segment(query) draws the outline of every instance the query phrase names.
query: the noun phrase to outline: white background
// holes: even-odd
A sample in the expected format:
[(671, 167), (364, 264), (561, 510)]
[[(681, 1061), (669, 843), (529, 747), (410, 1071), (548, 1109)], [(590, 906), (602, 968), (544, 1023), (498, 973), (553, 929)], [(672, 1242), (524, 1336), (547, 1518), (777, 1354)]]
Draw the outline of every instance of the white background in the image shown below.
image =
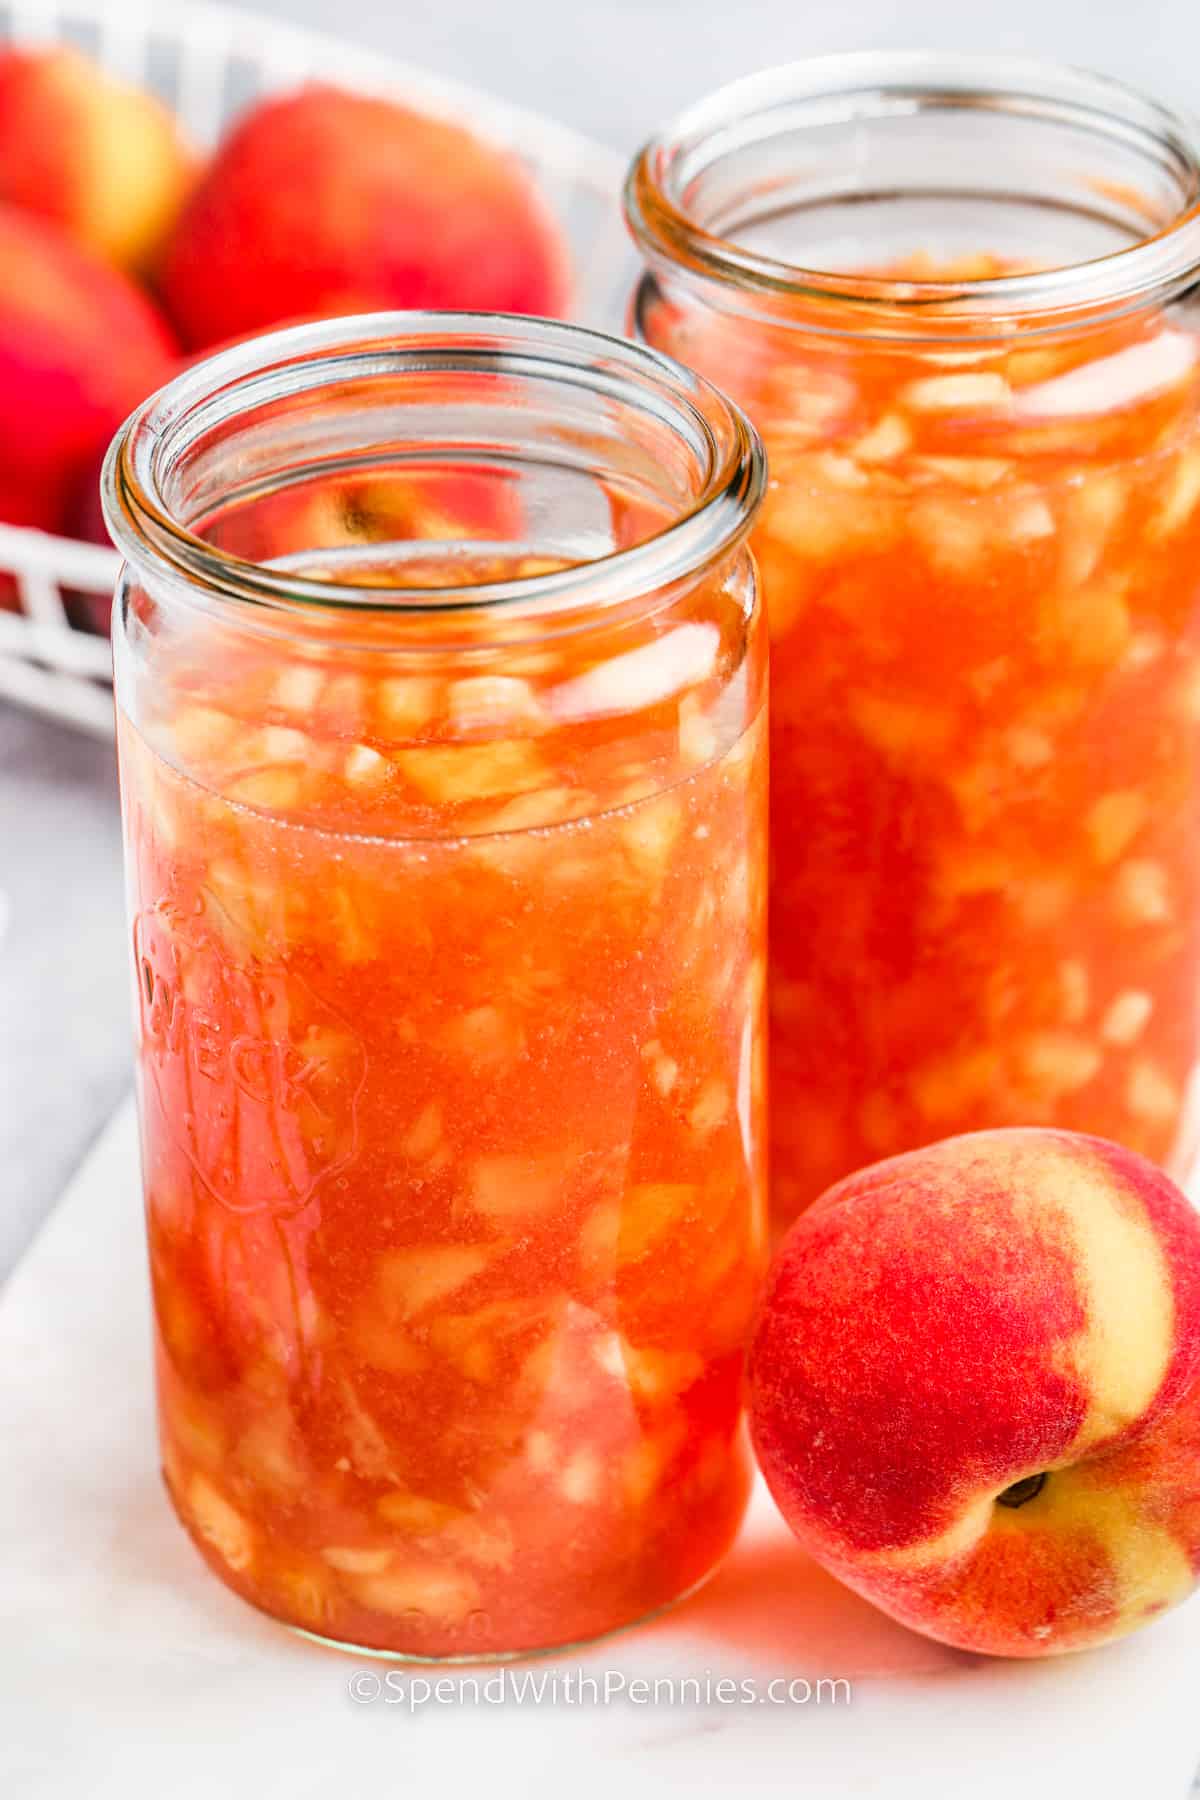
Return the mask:
[[(629, 152), (653, 125), (716, 85), (769, 63), (825, 51), (886, 46), (984, 48), (1071, 59), (1119, 75), (1181, 105), (1200, 109), (1200, 0), (811, 0), (423, 0), (258, 0), (259, 11), (341, 33), (566, 119)], [(22, 1248), (128, 1083), (128, 1029), (115, 787), (108, 750), (0, 704), (0, 893), (7, 895), (9, 919), (0, 954), (0, 1278)]]
[(293, 21), (343, 30), (396, 55), (488, 85), (496, 92), (551, 113), (623, 149), (631, 149), (665, 118), (715, 86), (774, 62), (833, 51), (878, 47), (983, 49), (1047, 56), (1084, 63), (1200, 109), (1200, 7), (1195, 0), (935, 0), (601, 0), (349, 0), (340, 8), (324, 0), (267, 0), (256, 9)]

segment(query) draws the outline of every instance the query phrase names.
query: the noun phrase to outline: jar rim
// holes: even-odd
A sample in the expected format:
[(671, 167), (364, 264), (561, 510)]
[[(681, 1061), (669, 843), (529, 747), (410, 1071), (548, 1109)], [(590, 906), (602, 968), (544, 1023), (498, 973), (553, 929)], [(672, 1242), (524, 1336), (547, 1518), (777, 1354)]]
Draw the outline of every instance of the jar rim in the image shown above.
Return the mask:
[[(787, 298), (834, 302), (854, 312), (856, 331), (955, 328), (970, 320), (1053, 326), (1063, 314), (1110, 314), (1177, 293), (1200, 276), (1200, 132), (1182, 116), (1119, 81), (1065, 64), (1015, 56), (912, 50), (835, 54), (792, 62), (728, 84), (687, 110), (642, 147), (629, 170), (624, 197), (628, 228), (653, 268), (685, 269), (721, 288), (737, 289), (751, 309)], [(902, 279), (804, 266), (762, 254), (706, 226), (687, 209), (687, 183), (729, 149), (739, 129), (767, 139), (773, 114), (779, 130), (802, 127), (804, 110), (824, 124), (864, 121), (935, 106), (962, 106), (1080, 126), (1153, 152), (1176, 176), (1182, 200), (1172, 217), (1134, 242), (1093, 258), (1032, 271), (958, 279)], [(790, 323), (776, 312), (773, 323)]]
[[(712, 384), (656, 350), (577, 324), (513, 314), (397, 311), (344, 316), (266, 332), (190, 365), (131, 414), (111, 443), (100, 479), (105, 518), (117, 548), (130, 566), (152, 570), (170, 587), (287, 611), (305, 607), (409, 616), (477, 612), (497, 607), (518, 618), (594, 609), (678, 583), (730, 551), (745, 537), (766, 488), (765, 455), (757, 432), (738, 406)], [(698, 491), (678, 515), (634, 544), (545, 573), (447, 586), (362, 585), (313, 577), (246, 559), (193, 533), (170, 509), (163, 495), (163, 476), (201, 420), (224, 408), (235, 417), (240, 399), (258, 402), (317, 388), (323, 374), (343, 382), (437, 369), (461, 377), (502, 373), (588, 385), (614, 398), (639, 402), (704, 454)]]

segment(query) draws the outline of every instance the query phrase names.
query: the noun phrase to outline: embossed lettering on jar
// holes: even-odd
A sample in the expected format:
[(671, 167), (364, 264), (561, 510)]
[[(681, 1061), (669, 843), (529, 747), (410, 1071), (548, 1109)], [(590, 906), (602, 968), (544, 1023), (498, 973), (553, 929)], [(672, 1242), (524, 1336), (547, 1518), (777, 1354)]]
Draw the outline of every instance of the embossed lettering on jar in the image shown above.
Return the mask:
[(139, 1084), (164, 1471), (180, 1519), (219, 1576), (264, 1611), (334, 1643), (418, 1657), (491, 1657), (578, 1640), (643, 1617), (703, 1580), (737, 1531), (749, 1484), (739, 1422), (742, 1345), (761, 1256), (765, 838), (764, 645), (745, 535), (762, 490), (761, 450), (742, 417), (703, 382), (636, 347), (541, 322), (402, 315), (303, 328), (242, 347), (188, 372), (133, 421), (109, 458), (106, 506), (126, 558), (115, 652), (139, 1032)]
[(1135, 93), (1076, 72), (993, 59), (891, 54), (801, 63), (724, 91), (646, 147), (628, 182), (628, 215), (649, 267), (633, 308), (641, 336), (720, 380), (761, 428), (772, 482), (754, 537), (772, 635), (772, 1199), (786, 1218), (854, 1167), (958, 1130), (1012, 1123), (1061, 1125), (1111, 1136), (1187, 1175), (1194, 1150), (1188, 1120), (1200, 1032), (1200, 876), (1195, 826), (1200, 792), (1200, 165), (1190, 129)]

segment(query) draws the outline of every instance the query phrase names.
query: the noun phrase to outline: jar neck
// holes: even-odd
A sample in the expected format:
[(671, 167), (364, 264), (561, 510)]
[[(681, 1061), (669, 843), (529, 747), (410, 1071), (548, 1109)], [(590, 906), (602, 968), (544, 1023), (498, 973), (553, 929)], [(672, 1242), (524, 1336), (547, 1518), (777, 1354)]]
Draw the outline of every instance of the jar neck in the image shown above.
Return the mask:
[(104, 477), (105, 516), (128, 565), (158, 598), (205, 609), (236, 610), (254, 630), (319, 631), (331, 646), (343, 631), (360, 646), (373, 633), (386, 645), (487, 636), (535, 636), (648, 604), (733, 553), (748, 529), (764, 488), (763, 453), (751, 426), (715, 388), (660, 355), (600, 334), (548, 321), (485, 315), (395, 314), (324, 322), (256, 339), (189, 369), (132, 417), (110, 450)]
[(1007, 58), (912, 53), (824, 57), (770, 71), (716, 93), (647, 145), (635, 161), (626, 188), (626, 216), (654, 276), (666, 290), (685, 284), (713, 306), (800, 328), (895, 339), (1073, 329), (1176, 299), (1200, 279), (1200, 143), (1186, 122), (1119, 84), (1067, 68)]

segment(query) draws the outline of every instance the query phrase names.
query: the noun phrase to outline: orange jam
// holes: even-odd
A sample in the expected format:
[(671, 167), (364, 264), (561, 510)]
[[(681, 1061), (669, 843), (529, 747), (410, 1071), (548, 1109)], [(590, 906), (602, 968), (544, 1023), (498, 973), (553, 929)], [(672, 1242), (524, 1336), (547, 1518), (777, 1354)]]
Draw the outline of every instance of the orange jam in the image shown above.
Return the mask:
[[(772, 483), (754, 538), (772, 636), (771, 908), (772, 1195), (785, 1218), (855, 1167), (954, 1132), (1005, 1124), (1046, 1124), (1100, 1133), (1177, 1167), (1185, 1152), (1182, 1114), (1200, 1040), (1200, 348), (1195, 326), (1157, 310), (1056, 337), (1028, 337), (984, 323), (953, 347), (807, 332), (801, 307), (789, 329), (657, 299), (641, 320), (649, 340), (719, 378), (756, 421), (767, 447)], [(991, 257), (935, 269), (921, 262), (892, 275), (982, 281), (1004, 272)]]
[[(326, 575), (354, 552), (353, 586), (430, 588), (430, 606), (400, 647), (369, 596), (344, 615), (317, 611), (264, 630), (250, 610), (187, 615), (134, 576), (123, 606), (121, 756), (138, 998), (140, 1095), (163, 1462), (173, 1504), (202, 1554), (225, 1582), (267, 1613), (339, 1644), (432, 1658), (506, 1654), (585, 1639), (650, 1613), (702, 1580), (734, 1538), (749, 1488), (739, 1420), (743, 1344), (762, 1255), (765, 759), (760, 638), (749, 557), (737, 549), (654, 604), (514, 642), (470, 592), (481, 583), (520, 580), (533, 603), (562, 556), (466, 552), (452, 540), (499, 536), (515, 517), (454, 478), (376, 486), (374, 503), (299, 487), (252, 513), (257, 552), (285, 539), (327, 547)], [(648, 509), (612, 493), (609, 511), (620, 549)], [(392, 567), (379, 539), (430, 540)]]

